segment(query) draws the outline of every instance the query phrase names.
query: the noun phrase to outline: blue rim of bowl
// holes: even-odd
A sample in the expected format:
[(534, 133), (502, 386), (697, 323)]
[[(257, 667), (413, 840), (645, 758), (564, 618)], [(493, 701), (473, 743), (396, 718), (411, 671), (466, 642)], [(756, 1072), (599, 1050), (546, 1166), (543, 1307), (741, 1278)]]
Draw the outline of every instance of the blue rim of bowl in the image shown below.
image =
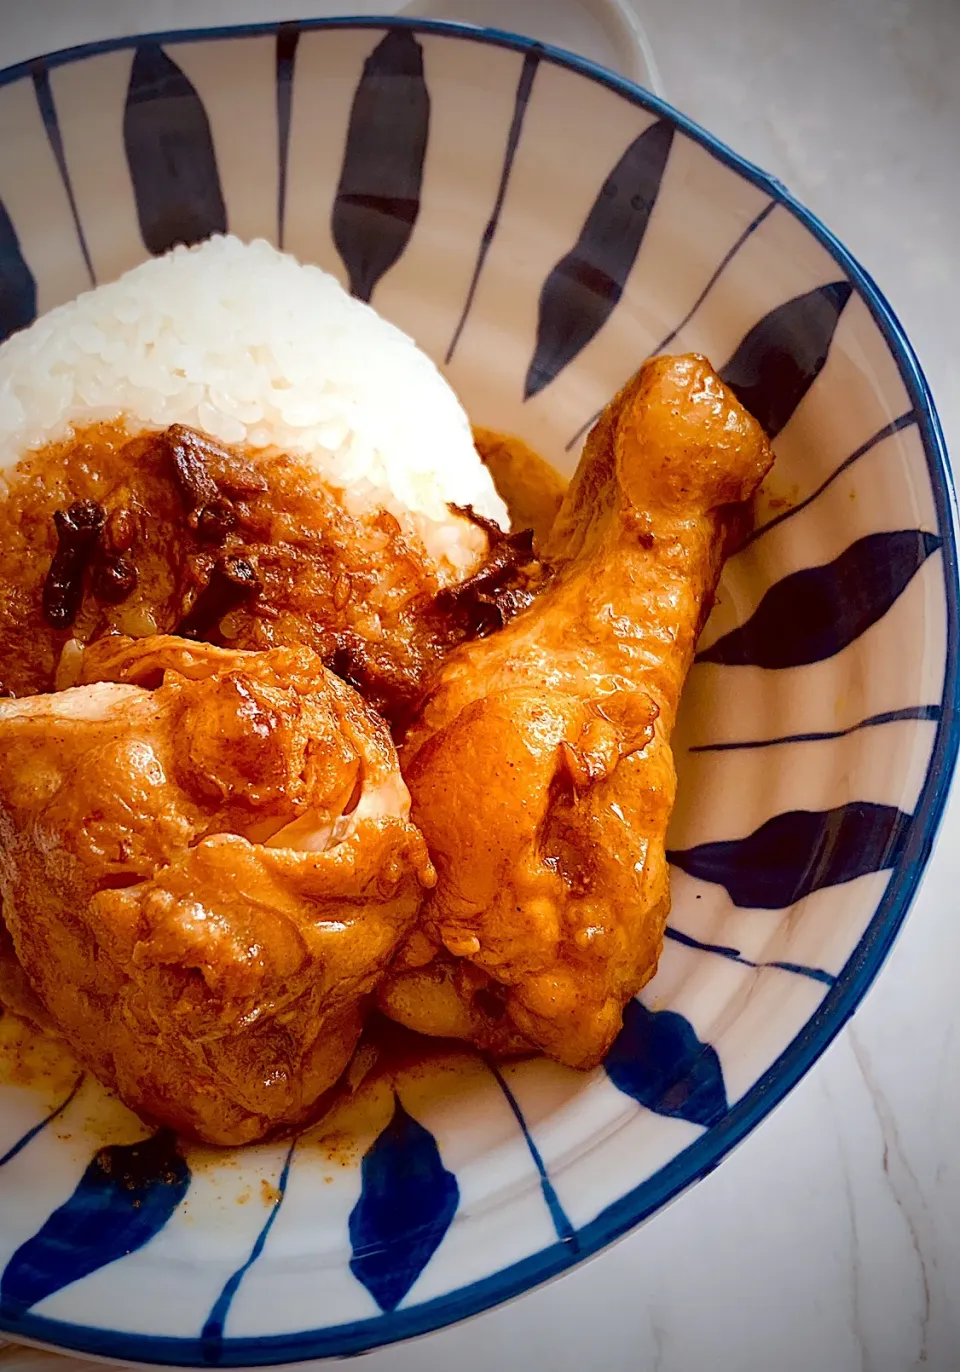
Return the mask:
[[(916, 413), (930, 475), (942, 545), (947, 625), (947, 646), (941, 715), (925, 780), (905, 849), (870, 924), (817, 1010), (775, 1061), (719, 1122), (662, 1168), (575, 1233), (574, 1240), (557, 1243), (486, 1278), (413, 1307), (345, 1324), (290, 1334), (224, 1339), (215, 1357), (218, 1366), (268, 1366), (317, 1358), (351, 1355), (436, 1330), (481, 1313), (562, 1274), (620, 1238), (710, 1172), (779, 1103), (830, 1045), (873, 983), (891, 949), (916, 894), (944, 812), (960, 743), (957, 636), (960, 619), (956, 500), (942, 428), (923, 371), (897, 317), (873, 279), (823, 223), (795, 199), (783, 183), (732, 151), (721, 141), (659, 97), (584, 57), (505, 31), (443, 21), (367, 16), (363, 17), (281, 21), (134, 35), (84, 44), (32, 59), (0, 71), (0, 87), (29, 76), (38, 60), (49, 68), (148, 42), (177, 43), (274, 34), (283, 27), (301, 31), (405, 28), (537, 55), (600, 84), (633, 103), (671, 121), (683, 133), (791, 212), (829, 252), (858, 290), (894, 356)], [(96, 1356), (145, 1363), (188, 1366), (207, 1361), (201, 1340), (121, 1333), (26, 1314), (16, 1323), (0, 1321), (0, 1331), (28, 1341)]]

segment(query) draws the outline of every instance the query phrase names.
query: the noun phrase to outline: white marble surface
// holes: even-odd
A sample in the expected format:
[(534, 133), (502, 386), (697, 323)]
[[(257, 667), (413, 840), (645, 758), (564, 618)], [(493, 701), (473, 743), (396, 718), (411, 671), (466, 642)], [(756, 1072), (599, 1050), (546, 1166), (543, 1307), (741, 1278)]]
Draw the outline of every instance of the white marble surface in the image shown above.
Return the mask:
[[(574, 1273), (504, 1308), (426, 1339), (366, 1356), (368, 1372), (519, 1371), (539, 1363), (557, 1372), (812, 1372), (951, 1372), (960, 1366), (960, 1013), (955, 969), (960, 962), (960, 796), (955, 794), (922, 892), (886, 968), (853, 1021), (799, 1087), (720, 1168), (639, 1231)], [(653, 0), (634, 0), (653, 46), (667, 98), (788, 184), (851, 247), (889, 296), (920, 354), (951, 443), (960, 452), (960, 292), (955, 262), (960, 206), (957, 145), (960, 127), (960, 0)], [(4, 65), (52, 48), (124, 32), (336, 12), (384, 13), (400, 5), (353, 0), (349, 6), (286, 0), (0, 0), (0, 61)], [(615, 63), (605, 34), (569, 0), (436, 0), (434, 10), (522, 29)], [(0, 1355), (2, 1371), (69, 1372), (44, 1356), (13, 1348)]]

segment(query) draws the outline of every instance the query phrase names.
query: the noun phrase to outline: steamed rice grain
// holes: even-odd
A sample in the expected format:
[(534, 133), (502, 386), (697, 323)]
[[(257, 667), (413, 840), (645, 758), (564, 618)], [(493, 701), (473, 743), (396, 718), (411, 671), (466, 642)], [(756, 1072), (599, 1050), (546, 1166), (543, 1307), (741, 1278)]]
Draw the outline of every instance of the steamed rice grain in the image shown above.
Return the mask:
[(0, 475), (9, 472), (22, 456), (89, 424), (121, 421), (133, 433), (185, 423), (228, 444), (285, 453), (311, 464), (356, 515), (383, 506), (414, 531), (447, 576), (469, 574), (484, 550), (485, 540), (478, 530), (449, 510), (449, 505), (468, 506), (507, 529), (509, 516), (475, 450), (466, 413), (438, 369), (410, 338), (343, 290), (334, 277), (259, 240), (246, 245), (234, 236), (217, 236), (194, 248), (179, 247), (50, 312), (0, 346)]

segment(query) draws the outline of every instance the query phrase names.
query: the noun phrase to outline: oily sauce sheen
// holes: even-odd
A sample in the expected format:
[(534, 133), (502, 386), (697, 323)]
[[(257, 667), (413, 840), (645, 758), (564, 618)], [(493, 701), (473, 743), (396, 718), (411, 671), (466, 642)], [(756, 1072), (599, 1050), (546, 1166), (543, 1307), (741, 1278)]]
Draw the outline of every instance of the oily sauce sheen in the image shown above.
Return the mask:
[[(69, 684), (69, 665), (82, 645), (112, 631), (138, 638), (180, 627), (195, 612), (224, 557), (257, 563), (257, 603), (240, 601), (216, 623), (210, 636), (227, 645), (261, 649), (293, 636), (335, 659), (354, 634), (375, 633), (377, 626), (352, 608), (377, 598), (382, 620), (394, 630), (368, 664), (381, 702), (395, 711), (414, 694), (425, 671), (465, 632), (446, 624), (444, 633), (416, 624), (439, 594), (435, 579), (425, 569), (422, 549), (405, 538), (389, 513), (354, 519), (303, 465), (277, 454), (252, 461), (224, 451), (212, 488), (201, 474), (198, 505), (156, 434), (132, 438), (119, 426), (99, 425), (27, 457), (16, 470), (0, 508), (0, 659), (4, 694), (25, 696)], [(0, 1083), (31, 1085), (54, 1097), (77, 1078), (78, 1062), (57, 1035), (16, 958), (9, 935), (0, 920)], [(511, 514), (514, 529), (530, 528), (541, 538), (552, 524), (566, 485), (560, 476), (521, 440), (476, 428), (474, 442)], [(80, 516), (101, 527), (95, 550), (84, 562), (71, 623), (53, 624), (43, 601), (59, 589), (49, 576), (63, 541), (56, 515), (91, 501), (104, 517)], [(401, 1046), (406, 1066), (435, 1059), (439, 1044), (378, 1018), (370, 1056), (394, 1067)]]
[[(523, 595), (512, 594), (498, 609), (499, 594), (522, 587), (530, 541), (514, 546), (494, 532), (490, 558), (463, 590), (441, 590), (435, 566), (418, 538), (382, 509), (355, 516), (304, 462), (277, 453), (245, 455), (183, 428), (131, 437), (121, 426), (101, 423), (27, 456), (17, 467), (0, 508), (0, 692), (19, 697), (71, 685), (69, 644), (81, 646), (112, 631), (134, 637), (177, 632), (232, 647), (259, 651), (292, 644), (307, 645), (397, 727), (412, 716), (426, 676), (456, 643), (498, 627), (504, 616), (524, 606)], [(531, 473), (551, 470), (524, 447), (479, 431), (496, 481), (514, 496), (517, 512), (535, 526), (557, 505), (556, 482), (546, 484), (542, 510), (536, 504)]]

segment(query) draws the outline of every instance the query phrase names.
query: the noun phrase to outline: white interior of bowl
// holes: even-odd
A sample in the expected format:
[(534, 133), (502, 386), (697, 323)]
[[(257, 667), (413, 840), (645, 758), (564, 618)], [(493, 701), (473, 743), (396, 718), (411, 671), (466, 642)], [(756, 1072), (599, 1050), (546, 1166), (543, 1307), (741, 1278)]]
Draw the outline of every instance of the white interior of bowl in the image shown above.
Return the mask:
[[(193, 1349), (225, 1285), (268, 1233), (225, 1312), (220, 1355), (273, 1361), (271, 1350), (229, 1352), (230, 1340), (288, 1338), (275, 1356), (349, 1350), (454, 1318), (563, 1266), (620, 1231), (708, 1165), (682, 1151), (707, 1139), (704, 1125), (644, 1108), (601, 1070), (584, 1076), (541, 1061), (504, 1067), (500, 1080), (467, 1051), (362, 1090), (334, 1121), (343, 1147), (317, 1144), (330, 1122), (297, 1144), (278, 1205), (288, 1145), (269, 1145), (230, 1157), (190, 1153), (193, 1180), (186, 1200), (145, 1247), (45, 1296), (18, 1327), (56, 1339), (55, 1320), (95, 1330), (179, 1339)], [(569, 473), (586, 423), (649, 353), (701, 351), (722, 367), (757, 321), (787, 300), (847, 277), (845, 269), (792, 210), (685, 133), (677, 131), (642, 244), (609, 319), (552, 381), (526, 401), (523, 381), (537, 346), (541, 287), (574, 245), (612, 167), (659, 115), (577, 72), (510, 48), (437, 33), (419, 33), (431, 121), (415, 228), (401, 256), (376, 284), (371, 302), (441, 363), (475, 422), (518, 434)], [(934, 550), (875, 624), (832, 657), (786, 670), (698, 663), (690, 678), (677, 739), (681, 794), (670, 837), (675, 850), (742, 838), (785, 811), (826, 811), (859, 800), (915, 814), (928, 790), (947, 660), (947, 594), (942, 554)], [(753, 614), (767, 589), (791, 573), (832, 562), (860, 538), (883, 531), (920, 530), (945, 538), (918, 423), (870, 441), (915, 404), (868, 304), (854, 291), (840, 315), (824, 367), (775, 441), (777, 464), (758, 506), (761, 525), (810, 498), (860, 448), (865, 452), (804, 507), (730, 560), (701, 647), (709, 647)], [(805, 1027), (863, 939), (892, 878), (888, 867), (816, 891), (784, 910), (736, 907), (723, 886), (676, 871), (671, 939), (644, 1005), (678, 1012), (719, 1057), (728, 1106), (735, 1108)], [(348, 280), (330, 225), (354, 94), (383, 31), (362, 27), (303, 32), (295, 48), (281, 216), (276, 40), (274, 34), (168, 43), (165, 49), (202, 99), (233, 233), (266, 237)], [(0, 88), (0, 193), (36, 282), (43, 310), (145, 257), (122, 131), (133, 53), (128, 47), (50, 68), (49, 80), (70, 193), (29, 75)], [(457, 1215), (395, 1311), (383, 1308), (350, 1268), (349, 1218), (361, 1192), (360, 1158), (392, 1118), (395, 1090), (408, 1114), (428, 1131), (460, 1189)], [(100, 1141), (126, 1143), (149, 1132), (88, 1081), (53, 1123), (0, 1167), (0, 1268), (73, 1190)], [(0, 1087), (0, 1159), (51, 1107), (33, 1089)], [(149, 1358), (151, 1349), (90, 1335), (91, 1348)], [(800, 735), (831, 736), (719, 749)]]

